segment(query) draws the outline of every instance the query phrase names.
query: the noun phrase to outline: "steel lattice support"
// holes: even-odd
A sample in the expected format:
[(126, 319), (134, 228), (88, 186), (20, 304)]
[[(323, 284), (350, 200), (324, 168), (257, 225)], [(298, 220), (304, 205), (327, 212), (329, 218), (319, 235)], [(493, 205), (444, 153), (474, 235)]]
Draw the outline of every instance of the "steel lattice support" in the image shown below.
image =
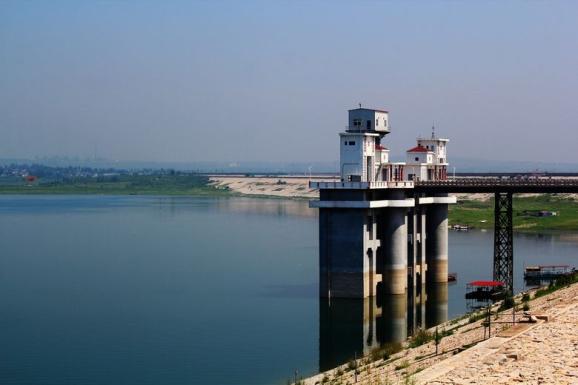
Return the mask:
[(512, 222), (513, 218), (512, 211), (512, 193), (495, 193), (495, 214), (494, 243), (494, 260), (493, 279), (504, 283), (507, 290), (513, 294), (513, 226)]

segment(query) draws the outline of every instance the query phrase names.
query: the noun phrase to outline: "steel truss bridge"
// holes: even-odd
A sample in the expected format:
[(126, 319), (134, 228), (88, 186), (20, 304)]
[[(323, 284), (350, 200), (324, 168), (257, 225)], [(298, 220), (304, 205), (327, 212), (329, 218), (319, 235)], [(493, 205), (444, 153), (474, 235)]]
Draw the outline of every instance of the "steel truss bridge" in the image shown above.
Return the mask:
[(490, 177), (486, 178), (461, 178), (448, 180), (430, 181), (415, 181), (415, 193), (435, 194), (460, 193), (493, 193), (495, 198), (494, 215), (495, 219), (494, 232), (494, 246), (493, 279), (504, 283), (507, 290), (513, 293), (513, 211), (512, 198), (514, 193), (578, 193), (578, 179), (563, 178), (519, 178)]

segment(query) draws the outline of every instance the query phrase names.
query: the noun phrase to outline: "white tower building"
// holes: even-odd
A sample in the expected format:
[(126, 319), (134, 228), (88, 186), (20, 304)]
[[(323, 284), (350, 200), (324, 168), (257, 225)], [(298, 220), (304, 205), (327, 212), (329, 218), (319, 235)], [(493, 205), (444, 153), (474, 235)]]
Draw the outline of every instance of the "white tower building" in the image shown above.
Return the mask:
[(447, 178), (447, 144), (450, 139), (439, 138), (435, 136), (435, 130), (432, 126), (432, 134), (431, 138), (417, 138), (417, 146), (410, 149), (406, 152), (406, 174), (408, 180), (422, 181), (435, 180), (443, 180)]
[(349, 110), (349, 123), (344, 133), (340, 133), (340, 168), (341, 180), (344, 182), (371, 182), (382, 180), (381, 176), (379, 172), (381, 165), (387, 163), (389, 159), (389, 150), (381, 145), (381, 140), (389, 131), (387, 111), (362, 108)]
[(447, 218), (448, 204), (456, 203), (455, 197), (418, 195), (414, 193), (415, 181), (445, 179), (447, 139), (438, 139), (433, 134), (431, 139), (418, 139), (417, 146), (407, 152), (407, 162), (390, 163), (389, 150), (383, 146), (382, 140), (390, 131), (388, 111), (360, 108), (348, 110), (349, 118), (345, 132), (340, 133), (340, 181), (330, 182), (326, 181), (310, 182), (310, 187), (320, 189), (320, 200), (311, 202), (309, 206), (319, 208), (319, 272), (320, 293), (321, 297), (354, 298), (374, 297), (380, 291), (389, 294), (405, 294), (408, 289), (414, 291), (427, 281), (431, 283), (447, 283)]

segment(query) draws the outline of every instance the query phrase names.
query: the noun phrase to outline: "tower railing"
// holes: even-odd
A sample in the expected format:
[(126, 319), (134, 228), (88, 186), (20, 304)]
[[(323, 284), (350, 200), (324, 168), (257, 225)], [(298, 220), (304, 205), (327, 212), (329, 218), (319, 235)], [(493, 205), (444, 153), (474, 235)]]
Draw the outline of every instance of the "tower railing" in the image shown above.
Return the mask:
[(315, 189), (369, 189), (392, 188), (414, 188), (414, 181), (385, 181), (363, 182), (339, 182), (311, 181), (309, 183), (309, 187)]

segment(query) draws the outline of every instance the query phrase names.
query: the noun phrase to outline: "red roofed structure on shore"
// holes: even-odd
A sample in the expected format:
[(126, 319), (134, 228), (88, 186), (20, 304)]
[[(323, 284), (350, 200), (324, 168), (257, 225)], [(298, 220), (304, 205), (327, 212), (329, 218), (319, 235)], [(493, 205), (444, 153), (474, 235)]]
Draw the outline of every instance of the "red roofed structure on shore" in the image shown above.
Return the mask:
[(480, 302), (493, 301), (498, 300), (503, 298), (504, 293), (503, 288), (505, 287), (504, 283), (499, 281), (485, 280), (479, 280), (470, 282), (466, 286), (466, 294), (465, 296), (467, 300), (482, 301)]

